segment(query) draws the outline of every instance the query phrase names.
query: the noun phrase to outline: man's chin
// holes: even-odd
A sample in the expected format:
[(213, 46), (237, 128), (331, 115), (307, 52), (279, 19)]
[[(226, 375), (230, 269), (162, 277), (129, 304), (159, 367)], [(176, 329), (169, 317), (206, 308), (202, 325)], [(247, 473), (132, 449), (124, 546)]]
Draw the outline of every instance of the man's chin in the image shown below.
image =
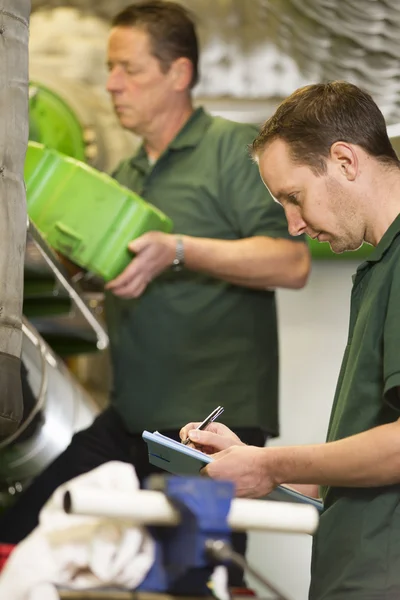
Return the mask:
[(131, 122), (133, 121), (123, 114), (120, 114), (116, 113), (117, 118), (122, 128), (132, 131), (134, 131), (135, 127), (135, 123)]
[(329, 240), (328, 242), (333, 253), (337, 254), (341, 254), (341, 253), (354, 251), (358, 250), (361, 246), (363, 244), (352, 242), (347, 242), (340, 240)]

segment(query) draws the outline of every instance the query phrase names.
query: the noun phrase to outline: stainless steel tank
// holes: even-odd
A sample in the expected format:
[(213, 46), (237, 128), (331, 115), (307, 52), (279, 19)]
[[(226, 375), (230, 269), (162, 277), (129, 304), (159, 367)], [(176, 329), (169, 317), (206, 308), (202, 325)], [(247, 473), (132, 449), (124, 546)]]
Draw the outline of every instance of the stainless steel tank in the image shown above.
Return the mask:
[(24, 320), (23, 327), (22, 359), (26, 377), (24, 390), (26, 398), (31, 391), (32, 397), (27, 404), (29, 408), (18, 431), (0, 444), (0, 507), (8, 504), (14, 495), (20, 491), (59, 454), (67, 447), (74, 432), (89, 425), (98, 411), (96, 404), (71, 374), (66, 367), (28, 322)]

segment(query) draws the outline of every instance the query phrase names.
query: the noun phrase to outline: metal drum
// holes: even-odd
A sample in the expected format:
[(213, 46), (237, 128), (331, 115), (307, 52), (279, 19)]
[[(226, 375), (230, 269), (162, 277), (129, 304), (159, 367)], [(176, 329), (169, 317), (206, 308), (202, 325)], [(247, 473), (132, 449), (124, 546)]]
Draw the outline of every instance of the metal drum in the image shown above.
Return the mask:
[(0, 444), (0, 507), (9, 504), (13, 496), (19, 492), (58, 455), (66, 448), (75, 432), (88, 426), (99, 411), (95, 403), (70, 373), (62, 361), (57, 357), (29, 323), (23, 321), (23, 334), (22, 357), (24, 369), (23, 377), (25, 405), (30, 409), (25, 411), (24, 419), (18, 430)]

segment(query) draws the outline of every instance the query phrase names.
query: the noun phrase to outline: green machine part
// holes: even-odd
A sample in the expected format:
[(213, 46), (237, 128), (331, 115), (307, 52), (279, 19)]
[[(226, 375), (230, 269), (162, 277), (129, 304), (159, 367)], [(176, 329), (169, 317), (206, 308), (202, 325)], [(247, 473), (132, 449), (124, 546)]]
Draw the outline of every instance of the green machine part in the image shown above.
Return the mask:
[(85, 150), (84, 130), (78, 118), (74, 112), (60, 96), (47, 87), (39, 83), (34, 82), (30, 82), (29, 91), (29, 136), (30, 140), (40, 143), (49, 148), (55, 149), (62, 153), (81, 161), (86, 161)]

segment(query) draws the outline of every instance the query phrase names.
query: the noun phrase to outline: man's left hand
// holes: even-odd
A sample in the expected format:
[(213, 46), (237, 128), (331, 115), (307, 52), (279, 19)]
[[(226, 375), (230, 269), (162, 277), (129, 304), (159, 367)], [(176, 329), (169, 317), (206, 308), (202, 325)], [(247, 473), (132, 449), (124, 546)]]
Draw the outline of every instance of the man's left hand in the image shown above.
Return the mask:
[(261, 497), (269, 493), (277, 486), (278, 482), (275, 481), (270, 472), (269, 455), (270, 449), (251, 446), (232, 446), (212, 456), (214, 460), (202, 469), (201, 473), (215, 479), (233, 481), (236, 488), (236, 496), (241, 497), (254, 498)]
[(145, 234), (130, 243), (128, 247), (135, 255), (131, 262), (120, 275), (106, 285), (106, 288), (119, 297), (129, 299), (141, 296), (150, 282), (167, 268), (171, 266), (175, 257), (176, 247), (176, 239), (173, 235), (161, 232), (152, 231)]

